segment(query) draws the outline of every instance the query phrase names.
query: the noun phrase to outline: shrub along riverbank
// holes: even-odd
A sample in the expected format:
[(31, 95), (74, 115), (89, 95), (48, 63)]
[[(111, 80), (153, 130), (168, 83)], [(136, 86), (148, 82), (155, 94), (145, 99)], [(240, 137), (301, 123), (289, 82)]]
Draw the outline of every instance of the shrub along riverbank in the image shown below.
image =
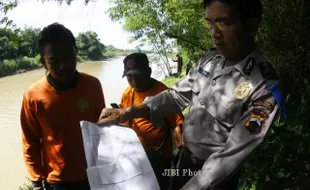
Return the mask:
[(39, 56), (37, 56), (34, 58), (30, 58), (26, 56), (16, 59), (6, 60), (4, 60), (0, 65), (0, 77), (2, 77), (14, 74), (22, 73), (27, 71), (30, 70), (38, 68), (42, 66), (39, 61)]
[[(30, 28), (21, 29), (5, 28), (0, 28), (0, 77), (2, 77), (14, 74), (23, 72), (41, 67), (39, 52), (37, 41), (39, 37), (40, 29)], [(125, 50), (116, 48), (111, 45), (105, 45), (101, 43), (96, 33), (91, 31), (87, 31), (79, 34), (76, 38), (76, 43), (78, 51), (77, 60), (79, 62), (84, 62), (88, 60), (94, 61), (98, 61), (119, 56), (127, 55), (135, 50)]]

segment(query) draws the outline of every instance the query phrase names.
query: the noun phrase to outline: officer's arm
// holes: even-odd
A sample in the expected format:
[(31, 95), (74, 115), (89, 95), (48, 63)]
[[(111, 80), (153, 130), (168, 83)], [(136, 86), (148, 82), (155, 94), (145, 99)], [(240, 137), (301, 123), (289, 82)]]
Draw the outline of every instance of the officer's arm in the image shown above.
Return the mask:
[(198, 66), (192, 68), (188, 74), (188, 75), (183, 78), (171, 87), (171, 88), (164, 91), (155, 96), (144, 99), (146, 100), (142, 103), (149, 108), (150, 114), (150, 119), (153, 125), (158, 127), (162, 126), (164, 121), (164, 117), (170, 114), (175, 114), (180, 112), (186, 108), (190, 104), (192, 97), (192, 86), (196, 76), (198, 70)]
[(201, 190), (216, 186), (228, 180), (256, 147), (262, 142), (274, 119), (278, 110), (278, 106), (275, 99), (270, 91), (265, 88), (256, 92), (248, 105), (246, 110), (238, 120), (234, 127), (232, 129), (229, 137), (224, 148), (220, 151), (215, 153), (208, 158), (204, 164), (200, 174), (192, 178), (184, 187), (185, 190)]
[[(131, 118), (149, 118), (155, 127), (160, 127), (164, 125), (164, 117), (169, 114), (173, 114), (181, 112), (183, 110), (190, 104), (192, 96), (192, 87), (193, 83), (196, 78), (200, 64), (204, 63), (207, 59), (214, 55), (215, 51), (212, 50), (205, 53), (199, 61), (196, 67), (194, 67), (189, 71), (188, 75), (183, 78), (179, 81), (171, 88), (160, 93), (155, 96), (146, 98), (142, 104), (132, 106), (125, 109), (122, 113), (118, 114), (123, 121)], [(112, 114), (104, 112), (106, 113), (102, 113), (101, 118), (104, 118)], [(109, 121), (106, 119), (102, 119), (97, 123), (103, 123)]]
[(150, 115), (150, 119), (153, 125), (159, 127), (163, 125), (164, 117), (166, 115), (180, 112), (186, 108), (190, 104), (192, 97), (192, 87), (194, 82), (199, 74), (198, 71), (201, 64), (206, 64), (204, 63), (217, 53), (214, 49), (212, 49), (205, 53), (201, 58), (196, 66), (191, 68), (187, 76), (183, 78), (175, 84), (169, 89), (161, 93), (156, 96), (148, 98), (143, 102), (149, 109)]

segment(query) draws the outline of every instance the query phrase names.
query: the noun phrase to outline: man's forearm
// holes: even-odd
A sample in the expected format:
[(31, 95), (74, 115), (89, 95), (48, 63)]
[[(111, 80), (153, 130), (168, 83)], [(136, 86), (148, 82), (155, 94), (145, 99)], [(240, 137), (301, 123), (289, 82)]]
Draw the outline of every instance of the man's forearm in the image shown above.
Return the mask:
[(142, 103), (143, 104), (135, 105), (134, 105), (130, 107), (126, 108), (126, 112), (123, 119), (128, 120), (132, 118), (149, 118), (150, 116), (150, 109), (146, 104)]
[(173, 133), (174, 141), (177, 148), (181, 146), (182, 144), (182, 130), (180, 125), (179, 125), (175, 127)]
[(24, 157), (25, 163), (29, 173), (29, 179), (32, 181), (41, 181), (43, 176), (43, 169), (41, 156), (41, 152), (40, 145), (33, 144), (33, 145), (27, 147), (24, 143), (23, 147), (24, 153)]

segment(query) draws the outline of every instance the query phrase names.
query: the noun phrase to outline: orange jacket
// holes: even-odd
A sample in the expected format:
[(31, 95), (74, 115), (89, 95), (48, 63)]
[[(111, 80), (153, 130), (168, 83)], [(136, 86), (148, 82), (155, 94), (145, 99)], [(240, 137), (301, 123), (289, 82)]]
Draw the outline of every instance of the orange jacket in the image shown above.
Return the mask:
[(86, 74), (80, 73), (79, 80), (75, 88), (65, 91), (57, 91), (50, 85), (45, 77), (31, 86), (25, 93), (23, 99), (21, 113), (22, 140), (24, 157), (30, 176), (30, 180), (36, 181), (44, 179), (51, 183), (60, 182), (69, 182), (83, 180), (87, 178), (86, 170), (87, 166), (85, 157), (81, 131), (79, 121), (84, 120), (93, 122), (97, 121), (103, 108), (105, 107), (105, 103), (101, 85), (98, 79)]
[[(141, 118), (137, 118), (132, 120), (132, 128), (136, 133), (140, 139), (141, 143), (145, 149), (154, 149), (160, 146), (167, 134), (168, 130), (168, 125), (174, 127), (183, 124), (184, 118), (181, 112), (177, 114), (170, 115), (165, 118), (167, 124), (161, 128), (157, 128), (153, 127), (149, 119)], [(150, 96), (154, 96), (163, 91), (169, 88), (162, 83), (158, 81), (156, 81), (151, 88), (145, 91), (141, 92), (137, 92), (130, 86), (126, 89), (122, 96), (121, 105), (123, 107), (127, 107), (139, 104), (143, 102), (146, 97)], [(163, 150), (165, 158), (169, 158), (172, 153), (172, 139), (170, 134), (164, 146)], [(123, 123), (128, 126), (130, 122)], [(133, 97), (134, 101), (131, 101)], [(134, 92), (134, 97), (133, 95)]]

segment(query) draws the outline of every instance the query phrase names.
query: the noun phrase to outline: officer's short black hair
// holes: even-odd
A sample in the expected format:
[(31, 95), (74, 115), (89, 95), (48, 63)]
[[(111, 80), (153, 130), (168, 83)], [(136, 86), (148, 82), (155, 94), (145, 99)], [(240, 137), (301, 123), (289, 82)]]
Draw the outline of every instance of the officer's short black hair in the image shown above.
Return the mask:
[(46, 44), (53, 43), (61, 43), (65, 42), (72, 43), (76, 50), (77, 52), (76, 42), (75, 38), (72, 32), (63, 25), (58, 23), (53, 23), (53, 24), (46, 26), (40, 33), (38, 43), (40, 54), (43, 55), (44, 47)]
[[(262, 10), (262, 5), (260, 0), (215, 0), (220, 2), (221, 2), (235, 8), (236, 12), (240, 18), (241, 22), (245, 22), (246, 21), (250, 18), (257, 18), (261, 20), (263, 11)], [(203, 0), (203, 6), (205, 10), (210, 4), (213, 0)]]

